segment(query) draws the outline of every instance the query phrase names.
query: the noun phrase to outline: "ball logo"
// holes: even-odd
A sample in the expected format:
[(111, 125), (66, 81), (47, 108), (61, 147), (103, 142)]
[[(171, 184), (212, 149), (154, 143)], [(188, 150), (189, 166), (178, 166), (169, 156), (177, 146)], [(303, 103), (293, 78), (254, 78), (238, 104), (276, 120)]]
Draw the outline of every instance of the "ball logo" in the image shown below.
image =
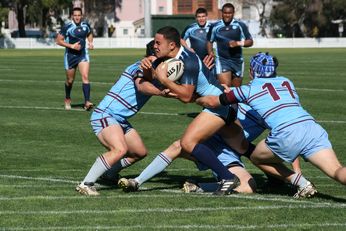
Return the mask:
[[(167, 67), (167, 78), (171, 80), (172, 81), (176, 81), (180, 79), (183, 74), (184, 70), (184, 64), (181, 60), (174, 58), (172, 58), (165, 61), (164, 62), (166, 63)], [(164, 68), (164, 66), (161, 67)]]

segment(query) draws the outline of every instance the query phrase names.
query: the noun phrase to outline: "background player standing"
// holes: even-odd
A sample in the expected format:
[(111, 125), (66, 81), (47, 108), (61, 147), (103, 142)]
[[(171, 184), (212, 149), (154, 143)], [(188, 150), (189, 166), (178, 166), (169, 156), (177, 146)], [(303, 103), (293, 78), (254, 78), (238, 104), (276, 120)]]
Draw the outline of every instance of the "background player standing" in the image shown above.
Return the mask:
[(61, 46), (65, 47), (64, 63), (66, 72), (65, 91), (65, 110), (71, 110), (71, 92), (73, 84), (75, 77), (77, 66), (82, 77), (82, 85), (84, 97), (84, 109), (89, 110), (94, 106), (90, 101), (90, 96), (89, 69), (89, 57), (88, 50), (86, 44), (86, 39), (88, 42), (88, 48), (93, 50), (93, 37), (91, 29), (87, 22), (82, 21), (82, 8), (74, 8), (72, 11), (72, 21), (64, 26), (57, 36), (56, 43)]
[(207, 35), (207, 47), (209, 56), (214, 56), (213, 47), (213, 42), (216, 42), (216, 48), (215, 63), (216, 71), (220, 83), (230, 86), (240, 86), (242, 81), (244, 64), (242, 53), (242, 47), (251, 47), (253, 44), (253, 40), (251, 35), (248, 30), (247, 26), (242, 22), (233, 18), (234, 16), (234, 6), (230, 3), (225, 3), (222, 8), (222, 19), (211, 25), (211, 26)]
[(207, 20), (208, 13), (206, 9), (204, 8), (198, 8), (195, 13), (196, 22), (189, 25), (185, 28), (183, 32), (181, 37), (182, 37), (181, 43), (186, 47), (188, 47), (186, 41), (188, 39), (189, 39), (191, 51), (192, 49), (199, 57), (202, 61), (208, 54), (208, 52), (206, 44), (207, 44), (207, 34), (209, 30), (210, 26), (210, 24)]

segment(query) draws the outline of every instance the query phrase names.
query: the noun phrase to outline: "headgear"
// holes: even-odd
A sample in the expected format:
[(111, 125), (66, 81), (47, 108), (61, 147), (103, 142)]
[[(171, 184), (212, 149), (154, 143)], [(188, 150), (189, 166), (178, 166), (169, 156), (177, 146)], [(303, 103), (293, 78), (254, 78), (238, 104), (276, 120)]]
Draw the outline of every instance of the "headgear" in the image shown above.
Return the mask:
[(276, 57), (271, 56), (268, 52), (264, 53), (263, 52), (259, 52), (254, 56), (250, 59), (250, 66), (253, 72), (253, 77), (256, 78), (263, 78), (272, 77), (276, 76), (276, 69), (278, 65), (278, 61)]

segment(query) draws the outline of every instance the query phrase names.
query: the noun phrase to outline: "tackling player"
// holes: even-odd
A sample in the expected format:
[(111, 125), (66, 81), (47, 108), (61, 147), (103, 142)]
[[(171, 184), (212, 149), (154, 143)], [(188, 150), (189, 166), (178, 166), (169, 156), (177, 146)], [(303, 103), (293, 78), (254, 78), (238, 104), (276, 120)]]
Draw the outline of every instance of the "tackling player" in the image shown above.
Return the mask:
[[(94, 132), (100, 142), (108, 151), (98, 157), (81, 183), (75, 189), (82, 194), (95, 196), (99, 194), (94, 186), (94, 184), (99, 177), (112, 168), (110, 174), (114, 175), (124, 168), (126, 168), (147, 155), (147, 150), (139, 134), (132, 126), (127, 119), (135, 115), (144, 105), (148, 101), (152, 95), (168, 97), (170, 92), (166, 89), (162, 90), (158, 87), (158, 81), (152, 83), (144, 79), (143, 72), (140, 66), (141, 62), (139, 61), (127, 67), (120, 77), (97, 107), (93, 111), (90, 121)], [(146, 55), (149, 59), (154, 58), (153, 45), (153, 41), (147, 45), (147, 50)]]
[[(197, 103), (203, 106), (210, 107), (217, 107), (221, 105), (227, 105), (232, 103), (245, 102), (261, 115), (264, 120), (271, 131), (266, 139), (259, 142), (256, 147), (250, 158), (256, 164), (276, 164), (284, 162), (292, 163), (299, 155), (314, 165), (330, 177), (344, 185), (346, 184), (346, 167), (342, 166), (337, 157), (328, 138), (328, 134), (315, 120), (308, 112), (304, 110), (299, 101), (299, 97), (292, 82), (288, 78), (281, 76), (277, 76), (276, 72), (278, 64), (278, 60), (267, 53), (260, 52), (251, 58), (250, 63), (250, 77), (252, 80), (249, 84), (238, 87), (231, 91), (217, 96), (208, 96), (197, 99)], [(314, 189), (313, 184), (310, 189)]]
[[(240, 185), (233, 190), (239, 193), (252, 193), (256, 191), (256, 182), (246, 170), (239, 154), (226, 144), (219, 135), (214, 135), (203, 143), (208, 146), (222, 163), (225, 166), (240, 179)], [(199, 170), (206, 170), (207, 168), (202, 164), (198, 162), (193, 158), (182, 151), (179, 140), (171, 145), (157, 156), (136, 178), (132, 179), (121, 178), (118, 183), (119, 187), (123, 188), (124, 191), (136, 191), (144, 183), (161, 172), (167, 167), (178, 157), (182, 157), (196, 162), (196, 164)], [(243, 127), (245, 135), (248, 141), (251, 142), (261, 135), (266, 128), (265, 122), (260, 116), (259, 114), (246, 104), (240, 103), (238, 109), (237, 117)], [(279, 179), (289, 183), (298, 188), (298, 192), (293, 196), (297, 198), (313, 196), (310, 194), (301, 192), (307, 188), (310, 188), (310, 182), (305, 179), (300, 172), (296, 173), (292, 172), (293, 176), (285, 178), (280, 175), (274, 175)], [(183, 192), (202, 192), (206, 191), (210, 192), (215, 191), (217, 187), (217, 183), (194, 184), (187, 181), (183, 187)]]
[[(75, 80), (76, 69), (78, 68), (82, 78), (82, 86), (84, 97), (84, 109), (89, 110), (94, 106), (90, 101), (90, 93), (89, 70), (89, 56), (88, 49), (92, 49), (94, 48), (93, 43), (93, 37), (91, 29), (87, 22), (82, 21), (82, 8), (74, 8), (72, 11), (72, 22), (65, 25), (61, 30), (57, 36), (56, 41), (57, 44), (66, 48), (64, 56), (64, 64), (66, 72), (65, 91), (65, 100), (64, 102), (66, 111), (71, 109), (71, 92), (74, 80)], [(86, 38), (88, 41), (88, 48), (86, 44)]]

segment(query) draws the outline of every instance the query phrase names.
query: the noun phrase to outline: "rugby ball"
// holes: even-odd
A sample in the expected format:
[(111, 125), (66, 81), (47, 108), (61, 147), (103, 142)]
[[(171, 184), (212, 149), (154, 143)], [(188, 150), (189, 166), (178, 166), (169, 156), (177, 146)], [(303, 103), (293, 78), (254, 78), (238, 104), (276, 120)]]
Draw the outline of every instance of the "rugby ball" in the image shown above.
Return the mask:
[(179, 80), (182, 76), (184, 71), (184, 63), (180, 60), (175, 58), (171, 58), (169, 59), (164, 61), (165, 64), (167, 64), (167, 76), (171, 81), (175, 81)]

